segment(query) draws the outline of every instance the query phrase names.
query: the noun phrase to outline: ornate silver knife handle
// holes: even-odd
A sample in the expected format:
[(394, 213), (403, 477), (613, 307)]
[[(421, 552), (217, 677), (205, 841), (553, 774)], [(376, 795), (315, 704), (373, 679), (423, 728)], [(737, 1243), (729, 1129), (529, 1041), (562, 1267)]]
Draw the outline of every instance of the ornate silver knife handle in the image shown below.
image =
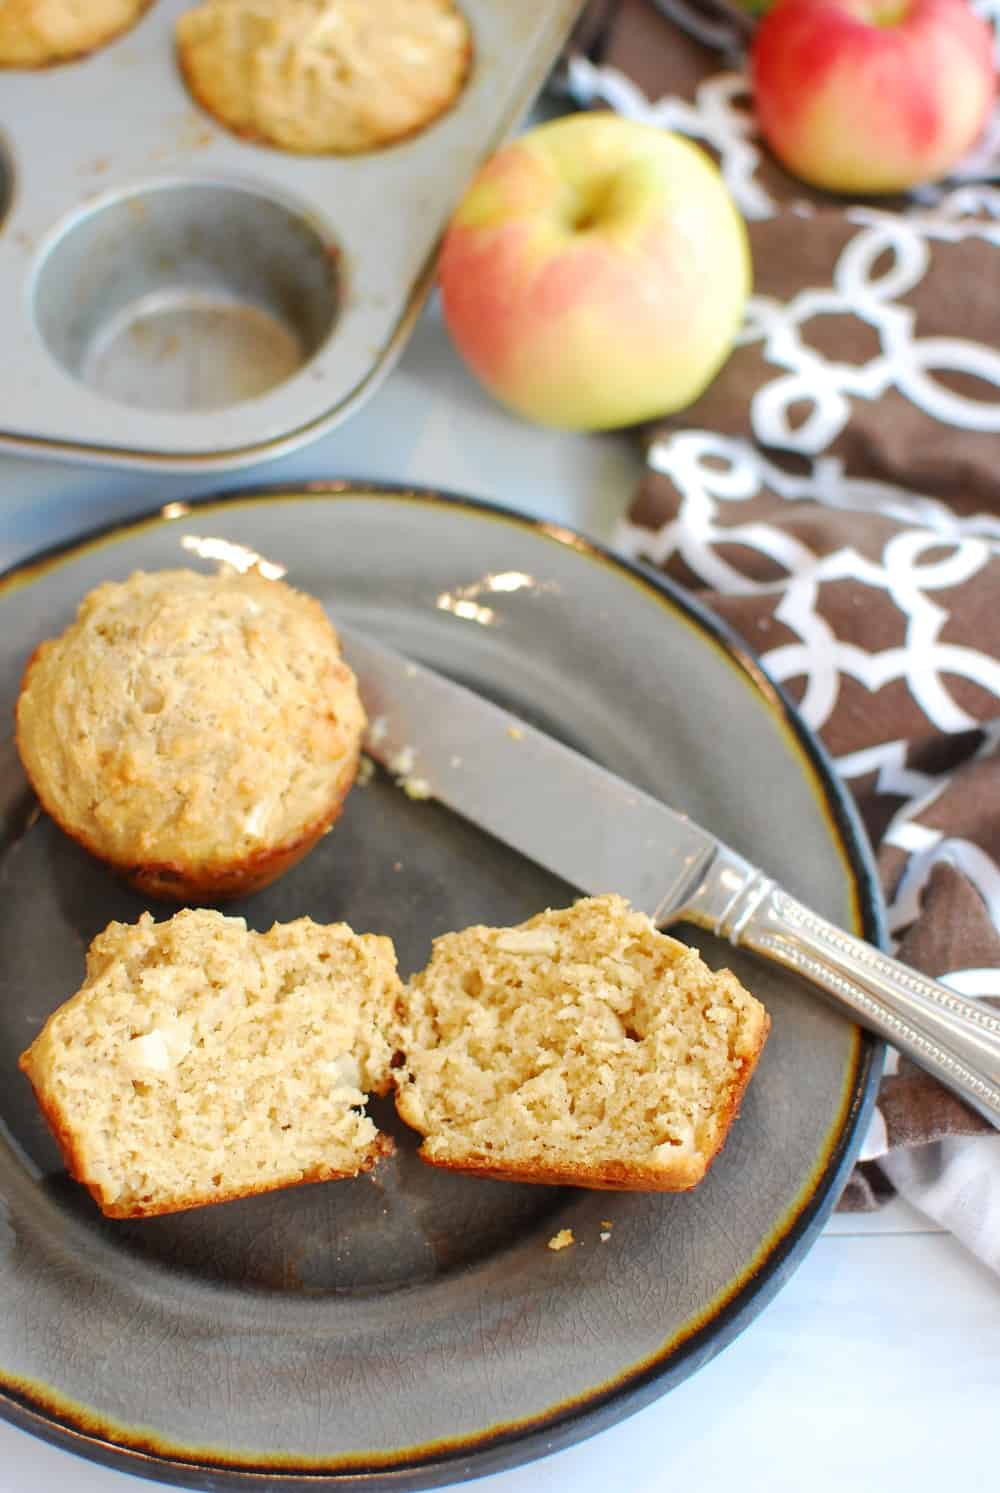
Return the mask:
[(680, 914), (724, 937), (794, 971), (822, 989), (861, 1024), (881, 1036), (954, 1091), (995, 1126), (1000, 1127), (1000, 1014), (956, 995), (940, 983), (909, 968), (814, 913), (725, 846), (719, 850), (695, 894)]

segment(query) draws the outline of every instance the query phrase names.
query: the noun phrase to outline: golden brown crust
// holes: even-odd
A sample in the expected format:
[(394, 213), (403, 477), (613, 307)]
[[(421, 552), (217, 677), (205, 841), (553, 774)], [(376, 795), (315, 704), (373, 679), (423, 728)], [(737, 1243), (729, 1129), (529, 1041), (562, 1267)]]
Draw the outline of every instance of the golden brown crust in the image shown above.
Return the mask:
[(48, 1102), (41, 1088), (35, 1084), (31, 1069), (31, 1048), (19, 1057), (18, 1065), (28, 1078), (40, 1109), (64, 1160), (69, 1175), (87, 1190), (104, 1216), (115, 1219), (143, 1218), (167, 1215), (292, 1187), (329, 1181), (344, 1180), (372, 1171), (380, 1160), (395, 1153), (395, 1141), (380, 1131), (373, 1141), (367, 1155), (355, 1171), (338, 1170), (330, 1167), (315, 1167), (294, 1182), (280, 1181), (258, 1186), (213, 1193), (209, 1195), (174, 1198), (168, 1203), (144, 1205), (140, 1203), (121, 1205), (106, 1201), (106, 1189), (88, 1180), (73, 1135), (66, 1127), (58, 1108)]
[(132, 28), (151, 5), (154, 0), (113, 0), (112, 4), (92, 2), (85, 6), (64, 7), (61, 13), (53, 18), (52, 6), (48, 6), (48, 20), (37, 0), (6, 0), (0, 20), (0, 68), (37, 70), (77, 61), (99, 50)]
[[(34, 1078), (31, 1047), (19, 1055), (18, 1067), (28, 1078), (38, 1105), (65, 1162), (68, 1172), (73, 1179), (87, 1185), (82, 1174), (82, 1163), (73, 1135), (64, 1123), (59, 1108), (49, 1102), (40, 1084)], [(100, 1199), (88, 1189), (99, 1203)]]
[(719, 1116), (714, 1149), (708, 1156), (687, 1154), (670, 1165), (653, 1167), (624, 1162), (607, 1161), (597, 1166), (580, 1164), (555, 1168), (542, 1162), (516, 1167), (498, 1165), (485, 1157), (476, 1156), (439, 1158), (427, 1153), (426, 1141), (418, 1151), (419, 1158), (435, 1168), (503, 1181), (555, 1186), (570, 1186), (594, 1190), (676, 1192), (691, 1190), (701, 1182), (723, 1147), (733, 1124), (738, 1117), (742, 1100), (770, 1031), (770, 1017), (764, 1012), (753, 1054), (741, 1061), (739, 1071)]
[(753, 1035), (754, 1046), (751, 1052), (740, 1060), (738, 1071), (729, 1092), (725, 1106), (719, 1117), (715, 1148), (706, 1159), (703, 1174), (706, 1174), (723, 1147), (734, 1122), (738, 1119), (744, 1095), (758, 1063), (771, 1029), (771, 1019), (766, 1010), (761, 1006), (759, 1023)]
[(380, 1132), (373, 1142), (365, 1159), (354, 1171), (337, 1170), (327, 1167), (316, 1167), (293, 1182), (282, 1181), (255, 1187), (235, 1189), (222, 1193), (171, 1200), (169, 1205), (154, 1205), (146, 1206), (134, 1204), (127, 1206), (104, 1205), (97, 1189), (91, 1186), (82, 1178), (73, 1174), (87, 1189), (106, 1217), (118, 1219), (145, 1218), (166, 1215), (260, 1195), (270, 1192), (330, 1181), (347, 1180), (371, 1172), (381, 1159), (394, 1154), (395, 1144), (392, 1138)]
[(285, 845), (256, 851), (242, 860), (215, 867), (185, 868), (175, 863), (110, 866), (138, 891), (167, 901), (224, 902), (248, 896), (266, 887), (303, 859), (338, 819), (356, 776), (360, 755), (360, 747), (329, 811), (292, 842)]
[(61, 820), (56, 807), (48, 801), (43, 784), (34, 781), (26, 765), (25, 772), (41, 806), (61, 831), (135, 889), (153, 898), (173, 902), (213, 903), (230, 901), (251, 895), (269, 885), (302, 860), (336, 822), (356, 777), (361, 754), (359, 749), (330, 810), (293, 841), (284, 845), (257, 850), (242, 859), (215, 866), (185, 867), (177, 862), (119, 863), (109, 857), (82, 833)]
[(504, 1167), (476, 1158), (439, 1158), (427, 1154), (423, 1145), (418, 1152), (420, 1159), (435, 1168), (502, 1181), (555, 1186), (571, 1186), (590, 1190), (675, 1192), (690, 1190), (702, 1180), (708, 1168), (700, 1166), (700, 1158), (688, 1157), (685, 1166), (673, 1169), (644, 1167), (628, 1163), (607, 1162), (597, 1166), (571, 1166), (556, 1168), (541, 1163), (519, 1167)]

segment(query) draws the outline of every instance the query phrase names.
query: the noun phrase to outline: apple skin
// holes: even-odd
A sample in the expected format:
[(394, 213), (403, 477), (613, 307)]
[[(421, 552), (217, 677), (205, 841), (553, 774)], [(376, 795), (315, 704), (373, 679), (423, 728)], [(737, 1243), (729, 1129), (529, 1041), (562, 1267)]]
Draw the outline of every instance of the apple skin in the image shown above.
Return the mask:
[(895, 192), (942, 177), (968, 151), (984, 127), (996, 93), (992, 32), (963, 0), (779, 0), (758, 26), (750, 58), (756, 120), (775, 156), (794, 174), (812, 185), (842, 193), (863, 194)]
[(482, 383), (505, 405), (532, 421), (562, 429), (597, 430), (632, 424), (677, 410), (696, 399), (723, 363), (740, 326), (752, 275), (745, 226), (709, 156), (690, 143), (661, 130), (598, 111), (565, 117), (533, 129), (496, 153), (474, 178), (446, 231), (438, 273), (446, 324), (461, 355)]

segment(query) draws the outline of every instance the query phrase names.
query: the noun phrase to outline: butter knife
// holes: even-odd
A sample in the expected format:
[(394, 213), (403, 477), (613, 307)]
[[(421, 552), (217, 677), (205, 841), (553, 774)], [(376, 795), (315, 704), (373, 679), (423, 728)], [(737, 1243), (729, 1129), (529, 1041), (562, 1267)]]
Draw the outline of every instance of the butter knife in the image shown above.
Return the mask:
[(1000, 1129), (1000, 1014), (963, 998), (834, 925), (799, 902), (754, 865), (690, 819), (482, 697), (338, 622), (345, 653), (357, 675), (371, 722), (367, 750), (419, 794), (427, 794), (586, 893), (619, 892), (661, 926), (684, 919), (791, 970), (821, 990), (858, 1023), (888, 1040)]

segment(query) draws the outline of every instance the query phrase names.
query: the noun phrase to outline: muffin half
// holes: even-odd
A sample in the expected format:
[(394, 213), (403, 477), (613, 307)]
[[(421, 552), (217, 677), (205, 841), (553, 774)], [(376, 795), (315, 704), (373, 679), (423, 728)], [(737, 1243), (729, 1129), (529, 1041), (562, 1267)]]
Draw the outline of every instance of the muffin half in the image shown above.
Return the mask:
[(306, 917), (261, 934), (248, 930), (244, 920), (201, 909), (185, 910), (157, 925), (147, 912), (136, 925), (113, 923), (90, 945), (83, 988), (55, 1012), (20, 1061), (73, 1176), (85, 1185), (108, 1217), (137, 1217), (172, 1212), (287, 1186), (352, 1176), (373, 1166), (392, 1146), (362, 1109), (369, 1094), (389, 1088), (392, 1052), (389, 1031), (399, 988), (394, 951), (388, 938), (355, 934), (345, 925), (317, 926)]
[(569, 908), (544, 912), (515, 928), (473, 927), (435, 939), (432, 960), (405, 988), (401, 1044), (406, 1065), (395, 1073), (399, 1115), (425, 1137), (419, 1155), (432, 1165), (507, 1180), (627, 1190), (684, 1191), (698, 1184), (724, 1144), (771, 1025), (765, 1009), (728, 970), (709, 970), (697, 951), (662, 933), (618, 896), (582, 899)]

